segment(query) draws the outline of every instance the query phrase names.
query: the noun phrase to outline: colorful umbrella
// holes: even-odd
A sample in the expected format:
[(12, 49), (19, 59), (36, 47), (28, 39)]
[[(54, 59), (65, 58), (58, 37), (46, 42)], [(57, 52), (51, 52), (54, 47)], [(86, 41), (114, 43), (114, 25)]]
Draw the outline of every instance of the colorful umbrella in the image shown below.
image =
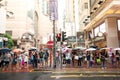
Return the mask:
[(24, 52), (23, 51), (23, 50), (19, 48), (15, 49), (14, 48), (13, 52), (18, 53)]
[(0, 48), (0, 53), (4, 53), (9, 52), (12, 50), (8, 48), (2, 48), (1, 50)]

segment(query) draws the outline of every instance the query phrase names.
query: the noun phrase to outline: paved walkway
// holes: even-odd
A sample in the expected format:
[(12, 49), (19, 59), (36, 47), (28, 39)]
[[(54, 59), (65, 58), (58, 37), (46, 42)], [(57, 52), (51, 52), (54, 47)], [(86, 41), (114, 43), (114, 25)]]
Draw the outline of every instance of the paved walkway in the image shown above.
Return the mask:
[(120, 72), (120, 65), (119, 67), (113, 66), (112, 66), (109, 64), (107, 64), (105, 69), (103, 69), (99, 66), (101, 65), (93, 65), (93, 67), (91, 68), (87, 68), (86, 65), (82, 65), (82, 67), (74, 66), (75, 67), (70, 66), (72, 67), (63, 66), (61, 70), (60, 66), (56, 66), (56, 68), (55, 69), (51, 68), (42, 68), (34, 69), (30, 67), (27, 69), (27, 68), (12, 70), (0, 70), (0, 72), (27, 72), (40, 71), (65, 71), (69, 72), (72, 71), (77, 72), (84, 71), (82, 72), (88, 71), (92, 71), (96, 72), (100, 71), (98, 72), (102, 71), (106, 72), (105, 71), (109, 72), (109, 71), (113, 72), (111, 71), (116, 72)]

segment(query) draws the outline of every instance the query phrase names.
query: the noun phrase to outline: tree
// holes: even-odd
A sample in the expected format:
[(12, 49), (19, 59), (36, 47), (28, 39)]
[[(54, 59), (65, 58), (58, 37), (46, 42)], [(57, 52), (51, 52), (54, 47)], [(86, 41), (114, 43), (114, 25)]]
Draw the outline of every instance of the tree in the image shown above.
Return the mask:
[(4, 33), (4, 37), (8, 39), (7, 42), (6, 40), (4, 46), (10, 48), (11, 49), (14, 45), (14, 43), (10, 35), (6, 33), (5, 35)]

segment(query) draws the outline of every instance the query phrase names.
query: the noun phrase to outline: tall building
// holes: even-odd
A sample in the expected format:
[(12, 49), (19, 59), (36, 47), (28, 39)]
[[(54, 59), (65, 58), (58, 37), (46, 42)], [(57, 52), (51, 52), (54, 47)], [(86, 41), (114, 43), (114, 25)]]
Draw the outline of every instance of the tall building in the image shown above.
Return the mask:
[(6, 4), (5, 0), (0, 0), (0, 48), (2, 48), (4, 44), (3, 45), (3, 40), (5, 40), (5, 37), (4, 39), (3, 34), (5, 34), (6, 26), (6, 6), (5, 8)]
[(65, 11), (64, 16), (63, 20), (64, 18), (64, 28), (66, 31), (68, 36), (73, 36), (74, 35), (75, 37), (75, 30), (76, 32), (75, 27), (75, 11), (74, 0), (65, 0), (66, 2)]
[(39, 28), (38, 26), (38, 32), (39, 36), (40, 44), (45, 44), (48, 42), (46, 41), (53, 40), (53, 23), (50, 19), (49, 12), (49, 0), (38, 0), (39, 5), (38, 9), (40, 10), (38, 10), (39, 14), (37, 15), (39, 15), (38, 24)]
[(4, 34), (5, 33), (6, 25), (6, 6), (5, 8), (6, 4), (5, 0), (1, 0), (0, 3), (0, 34)]
[[(90, 22), (87, 22), (87, 25), (85, 21), (85, 24), (84, 31), (85, 35), (85, 39), (86, 47), (88, 47), (92, 45), (94, 46), (98, 46), (99, 48), (106, 47), (111, 47), (115, 48), (116, 47), (120, 47), (120, 8), (119, 10), (120, 6), (120, 1), (118, 0), (89, 0), (89, 5), (88, 5), (90, 9), (89, 14), (90, 12)], [(83, 14), (85, 14), (84, 12)]]
[[(6, 33), (9, 33), (12, 37), (13, 41), (14, 39), (15, 45), (21, 45), (25, 43), (21, 43), (25, 41), (30, 41), (30, 44), (26, 47), (30, 47), (30, 46), (35, 44), (32, 44), (34, 41), (33, 37), (35, 32), (34, 29), (33, 13), (33, 10), (34, 5), (32, 0), (31, 1), (30, 3), (29, 0), (24, 0), (26, 1), (22, 0), (6, 0), (6, 10), (7, 14), (6, 29)], [(33, 7), (31, 7), (32, 5)], [(29, 5), (26, 5), (27, 4)], [(22, 39), (24, 40), (21, 40)]]

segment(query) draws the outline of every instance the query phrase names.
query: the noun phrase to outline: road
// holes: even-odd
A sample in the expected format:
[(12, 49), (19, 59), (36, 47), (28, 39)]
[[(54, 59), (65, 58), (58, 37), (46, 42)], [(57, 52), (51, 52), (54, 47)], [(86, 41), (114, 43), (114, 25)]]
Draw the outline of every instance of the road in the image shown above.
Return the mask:
[(103, 71), (103, 73), (87, 72), (73, 72), (75, 73), (71, 72), (67, 72), (51, 71), (34, 71), (32, 72), (1, 72), (0, 75), (0, 80), (120, 80), (120, 72), (114, 73), (105, 72), (105, 74)]

